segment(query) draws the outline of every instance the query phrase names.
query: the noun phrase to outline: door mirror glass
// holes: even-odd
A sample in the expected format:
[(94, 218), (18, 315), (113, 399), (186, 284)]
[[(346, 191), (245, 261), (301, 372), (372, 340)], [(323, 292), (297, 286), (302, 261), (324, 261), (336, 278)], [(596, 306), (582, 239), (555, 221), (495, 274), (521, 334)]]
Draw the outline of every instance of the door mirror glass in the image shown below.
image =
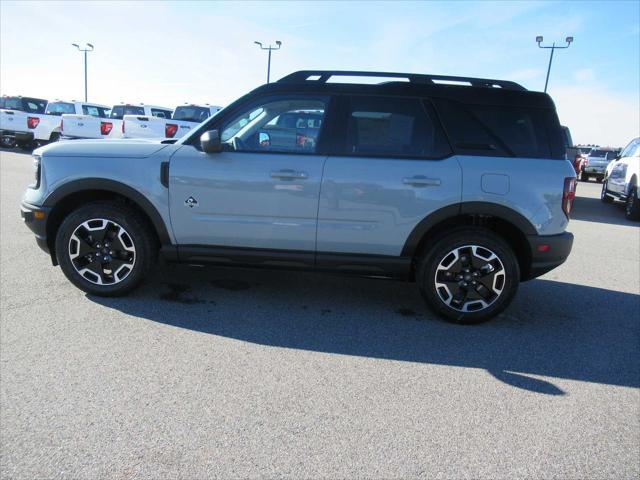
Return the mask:
[(269, 134), (265, 132), (260, 132), (258, 137), (259, 143), (259, 144), (261, 148), (268, 147), (271, 145), (271, 138)]
[(219, 130), (211, 130), (207, 131), (201, 135), (200, 140), (202, 150), (206, 153), (218, 153), (222, 151), (222, 144), (220, 140)]

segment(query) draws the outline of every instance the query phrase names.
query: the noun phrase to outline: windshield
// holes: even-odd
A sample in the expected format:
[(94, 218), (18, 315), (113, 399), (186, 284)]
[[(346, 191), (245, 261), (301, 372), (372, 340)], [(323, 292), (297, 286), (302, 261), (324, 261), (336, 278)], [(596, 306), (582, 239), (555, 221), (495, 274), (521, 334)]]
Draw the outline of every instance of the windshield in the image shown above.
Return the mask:
[(58, 116), (64, 114), (75, 114), (75, 105), (71, 103), (61, 102), (48, 103), (45, 113), (47, 114), (54, 115)]
[(200, 123), (209, 118), (210, 114), (209, 108), (204, 107), (192, 106), (178, 106), (173, 115), (173, 119), (178, 120), (194, 122)]
[(144, 107), (127, 105), (118, 105), (113, 107), (111, 111), (110, 118), (117, 119), (122, 119), (124, 115), (144, 115)]

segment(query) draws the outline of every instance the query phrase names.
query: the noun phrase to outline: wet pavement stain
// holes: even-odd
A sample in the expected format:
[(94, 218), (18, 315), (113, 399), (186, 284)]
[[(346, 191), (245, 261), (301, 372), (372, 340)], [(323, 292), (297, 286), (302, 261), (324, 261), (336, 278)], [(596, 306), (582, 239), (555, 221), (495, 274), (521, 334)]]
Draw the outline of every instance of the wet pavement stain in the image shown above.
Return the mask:
[(245, 290), (251, 288), (251, 284), (245, 281), (232, 279), (215, 279), (208, 282), (214, 287), (223, 289), (233, 291)]
[(166, 286), (168, 287), (169, 291), (163, 293), (158, 296), (162, 300), (190, 305), (197, 304), (201, 304), (205, 303), (204, 301), (193, 297), (190, 294), (190, 287), (186, 285), (179, 284), (167, 283)]

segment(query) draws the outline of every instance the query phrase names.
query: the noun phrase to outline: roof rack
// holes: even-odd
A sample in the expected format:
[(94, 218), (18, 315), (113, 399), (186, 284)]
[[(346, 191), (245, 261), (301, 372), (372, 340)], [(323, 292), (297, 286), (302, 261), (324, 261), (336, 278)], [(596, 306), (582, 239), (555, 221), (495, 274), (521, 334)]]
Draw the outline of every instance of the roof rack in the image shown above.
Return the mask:
[(439, 84), (452, 85), (462, 85), (466, 84), (470, 86), (489, 88), (499, 88), (522, 91), (527, 90), (521, 85), (511, 81), (479, 78), (425, 74), (400, 73), (382, 72), (348, 71), (303, 70), (302, 70), (289, 74), (278, 81), (278, 83), (288, 83), (292, 84), (307, 83), (327, 83), (331, 77), (338, 77), (342, 76), (355, 77), (374, 77), (398, 79), (406, 79), (409, 83), (437, 85)]

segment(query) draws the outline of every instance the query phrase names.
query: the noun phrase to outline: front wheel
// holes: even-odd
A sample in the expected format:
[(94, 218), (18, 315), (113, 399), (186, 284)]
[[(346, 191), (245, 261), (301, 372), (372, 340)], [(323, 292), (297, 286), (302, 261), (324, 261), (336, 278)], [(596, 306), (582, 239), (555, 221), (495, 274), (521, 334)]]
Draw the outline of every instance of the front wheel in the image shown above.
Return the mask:
[(57, 232), (55, 243), (55, 250), (58, 261), (66, 277), (76, 286), (85, 292), (101, 296), (116, 296), (128, 293), (139, 284), (155, 262), (157, 254), (157, 248), (154, 235), (145, 219), (135, 210), (125, 205), (105, 202), (98, 202), (89, 204), (74, 211), (65, 218)]
[(600, 198), (602, 202), (607, 203), (612, 203), (613, 201), (613, 197), (611, 197), (608, 193), (608, 188), (607, 190), (608, 184), (608, 180), (604, 180), (602, 186)]
[(632, 220), (640, 220), (640, 201), (638, 198), (637, 186), (632, 186), (629, 193), (627, 197), (625, 208), (625, 215), (627, 219)]
[(447, 321), (463, 324), (473, 324), (487, 321), (501, 312), (510, 304), (518, 288), (520, 275), (519, 265), (513, 251), (505, 241), (489, 230), (469, 227), (465, 227), (453, 231), (440, 239), (418, 260), (417, 281), (422, 295), (429, 306)]

